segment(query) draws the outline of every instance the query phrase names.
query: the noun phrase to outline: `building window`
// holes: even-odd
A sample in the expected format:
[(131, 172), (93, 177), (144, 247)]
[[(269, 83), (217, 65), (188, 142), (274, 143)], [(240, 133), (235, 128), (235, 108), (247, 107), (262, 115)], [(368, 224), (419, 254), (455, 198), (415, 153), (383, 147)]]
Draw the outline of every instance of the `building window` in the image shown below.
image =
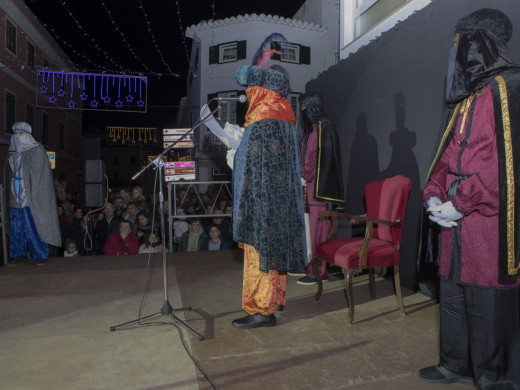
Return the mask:
[[(218, 117), (224, 121), (226, 121), (232, 124), (236, 124), (236, 120), (237, 102), (235, 101), (228, 101), (224, 100), (219, 102)], [(218, 97), (237, 97), (236, 91), (231, 93), (222, 93), (218, 94)]]
[(5, 34), (6, 37), (5, 40), (6, 49), (12, 53), (12, 54), (16, 55), (16, 47), (17, 41), (16, 43), (17, 30), (16, 26), (7, 19), (5, 19), (5, 29), (6, 27)]
[(310, 47), (294, 43), (287, 43), (282, 46), (277, 42), (272, 42), (271, 49), (273, 49), (281, 52), (281, 55), (273, 54), (271, 58), (283, 62), (285, 62), (310, 65)]
[(239, 60), (246, 59), (246, 41), (236, 41), (232, 42), (229, 42), (209, 47), (209, 64), (217, 64), (223, 63), (234, 62)]
[(219, 63), (233, 62), (237, 60), (238, 56), (237, 55), (237, 42), (233, 42), (235, 43), (226, 44), (221, 46), (219, 52), (220, 57), (219, 59)]
[(45, 69), (49, 69), (49, 62), (47, 58), (43, 57), (42, 60), (42, 68)]
[(60, 122), (59, 125), (59, 148), (63, 150), (67, 149), (66, 148), (66, 137), (65, 124), (62, 122)]
[(410, 0), (356, 0), (356, 8), (354, 14), (354, 34), (356, 39), (371, 29), (377, 24), (403, 5)]
[(5, 91), (5, 124), (6, 128), (5, 129), (7, 133), (12, 133), (12, 126), (16, 120), (16, 96), (8, 91)]
[(297, 122), (298, 124), (299, 122), (299, 117), (300, 111), (299, 102), (298, 100), (299, 94), (292, 93), (287, 95), (287, 98), (290, 103), (293, 110), (294, 111)]
[(34, 107), (32, 104), (28, 103), (26, 103), (26, 114), (25, 118), (26, 122), (30, 124), (32, 128), (33, 126), (34, 128)]
[(42, 114), (42, 142), (44, 145), (48, 145), (49, 141), (49, 123), (48, 114), (44, 112)]
[(299, 46), (292, 44), (288, 44), (290, 45), (286, 45), (282, 46), (282, 50), (281, 61), (284, 62), (299, 63)]
[(35, 47), (31, 42), (27, 41), (26, 50), (26, 64), (30, 69), (34, 70), (35, 68)]

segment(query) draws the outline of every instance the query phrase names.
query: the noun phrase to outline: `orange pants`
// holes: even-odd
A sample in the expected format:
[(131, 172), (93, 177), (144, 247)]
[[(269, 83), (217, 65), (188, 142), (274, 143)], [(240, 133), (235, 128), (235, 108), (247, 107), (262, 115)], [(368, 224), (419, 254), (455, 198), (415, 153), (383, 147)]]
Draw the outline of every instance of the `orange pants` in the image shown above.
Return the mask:
[(244, 310), (250, 314), (254, 314), (259, 313), (265, 315), (275, 314), (278, 305), (286, 305), (285, 297), (286, 287), (286, 274), (281, 274), (273, 270), (268, 273), (259, 272), (259, 252), (249, 245), (244, 244), (244, 271), (243, 282), (242, 305)]

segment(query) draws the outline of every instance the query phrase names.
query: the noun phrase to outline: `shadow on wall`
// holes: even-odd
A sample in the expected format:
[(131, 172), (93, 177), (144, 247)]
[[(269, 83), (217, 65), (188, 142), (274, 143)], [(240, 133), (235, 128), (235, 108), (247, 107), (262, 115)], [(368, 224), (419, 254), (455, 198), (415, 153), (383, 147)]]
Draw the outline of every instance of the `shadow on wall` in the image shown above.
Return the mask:
[[(413, 150), (416, 144), (416, 133), (408, 129), (405, 124), (406, 118), (406, 101), (404, 93), (398, 91), (394, 96), (395, 129), (390, 133), (389, 144), (392, 149), (391, 158), (388, 167), (380, 172), (379, 165), (378, 145), (375, 137), (369, 133), (368, 117), (365, 112), (360, 113), (356, 120), (356, 132), (351, 146), (346, 199), (348, 211), (352, 213), (364, 213), (364, 206), (363, 189), (366, 184), (375, 180), (379, 180), (399, 175), (409, 177), (412, 181), (412, 186), (408, 202), (403, 230), (403, 241), (401, 245), (402, 262), (401, 271), (405, 280), (414, 281), (412, 285), (415, 285), (417, 270), (417, 260), (422, 204), (419, 169), (416, 157)], [(352, 236), (363, 235), (364, 229), (360, 227), (352, 227)], [(376, 129), (375, 134), (384, 133), (384, 129)]]

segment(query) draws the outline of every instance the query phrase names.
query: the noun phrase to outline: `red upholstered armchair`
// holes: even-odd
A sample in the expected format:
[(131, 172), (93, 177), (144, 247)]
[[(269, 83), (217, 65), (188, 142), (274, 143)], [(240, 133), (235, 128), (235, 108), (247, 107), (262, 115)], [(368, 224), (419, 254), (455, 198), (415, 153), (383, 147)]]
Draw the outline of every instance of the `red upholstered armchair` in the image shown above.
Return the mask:
[[(326, 241), (316, 247), (313, 263), (318, 280), (318, 291), (315, 297), (317, 301), (322, 295), (322, 283), (317, 272), (318, 258), (330, 264), (342, 267), (345, 277), (346, 294), (349, 310), (348, 316), (349, 322), (353, 323), (354, 313), (354, 300), (352, 288), (353, 276), (365, 269), (369, 269), (369, 290), (371, 299), (375, 299), (375, 284), (373, 268), (393, 266), (396, 296), (401, 314), (405, 315), (401, 291), (399, 273), (399, 264), (400, 260), (399, 249), (402, 234), (403, 220), (411, 186), (411, 179), (399, 175), (394, 177), (368, 183), (364, 189), (366, 215), (354, 215), (332, 211), (321, 212), (319, 216), (330, 216), (332, 220), (332, 228)], [(366, 222), (365, 237), (358, 237), (334, 239), (340, 217), (349, 219), (351, 223)]]

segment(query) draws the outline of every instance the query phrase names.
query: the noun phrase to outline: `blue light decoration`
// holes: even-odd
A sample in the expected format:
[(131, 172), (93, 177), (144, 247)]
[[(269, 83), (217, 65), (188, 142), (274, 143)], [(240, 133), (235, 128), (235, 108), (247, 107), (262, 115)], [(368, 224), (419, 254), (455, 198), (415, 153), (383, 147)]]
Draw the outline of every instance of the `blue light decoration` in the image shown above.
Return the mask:
[(147, 112), (147, 76), (137, 76), (59, 71), (45, 70), (38, 70), (37, 100), (37, 107), (74, 110), (123, 111), (143, 113)]

